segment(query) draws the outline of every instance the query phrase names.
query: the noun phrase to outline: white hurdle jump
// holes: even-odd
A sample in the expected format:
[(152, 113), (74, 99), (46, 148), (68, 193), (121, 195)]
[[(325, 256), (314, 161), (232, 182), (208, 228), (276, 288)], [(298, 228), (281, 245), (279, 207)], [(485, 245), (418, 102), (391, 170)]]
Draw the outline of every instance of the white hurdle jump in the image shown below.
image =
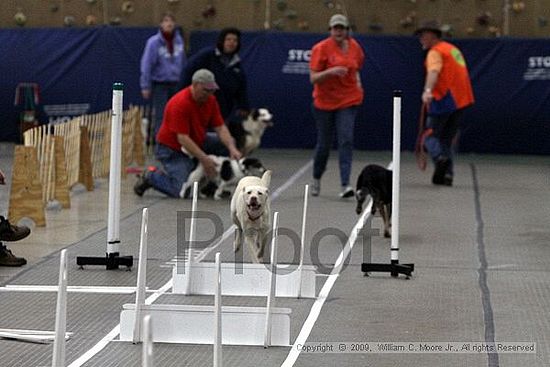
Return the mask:
[[(270, 346), (290, 346), (290, 318), (291, 310), (287, 308), (265, 307), (247, 307), (221, 306), (221, 301), (218, 297), (219, 303), (215, 306), (192, 305), (158, 304), (147, 305), (140, 301), (135, 304), (124, 304), (120, 317), (120, 341), (143, 341), (143, 334), (136, 330), (136, 316), (141, 320), (141, 313), (150, 315), (152, 320), (152, 337), (154, 342), (200, 344), (215, 344), (215, 339), (221, 335), (221, 344), (232, 345), (257, 345), (266, 346), (266, 340)], [(142, 235), (142, 245), (140, 245), (140, 259), (146, 259), (147, 243)], [(142, 294), (141, 290), (145, 289), (145, 276), (138, 277), (137, 294)], [(270, 307), (275, 298), (273, 286), (269, 298)], [(216, 315), (216, 306), (221, 307), (221, 317)], [(215, 279), (222, 277), (223, 273), (218, 272)], [(145, 267), (145, 262), (140, 261), (140, 267)], [(266, 328), (270, 330), (270, 334), (266, 337)], [(217, 282), (213, 280), (213, 289)], [(224, 283), (220, 281), (222, 289)], [(241, 330), (248, 330), (244, 334)]]
[[(303, 265), (303, 260), (308, 193), (308, 187), (306, 184), (304, 199), (300, 260), (300, 264), (281, 264), (277, 266), (276, 297), (311, 298), (316, 298), (316, 267), (311, 265)], [(270, 264), (240, 263), (226, 263), (221, 266), (223, 295), (240, 296), (268, 296), (270, 287)], [(211, 295), (215, 294), (215, 287), (216, 271), (214, 263), (198, 263), (190, 261), (188, 256), (184, 273), (175, 261), (172, 272), (173, 282), (172, 292), (178, 294)], [(194, 226), (192, 218), (190, 240), (194, 240)]]
[(60, 252), (60, 265), (58, 286), (53, 286), (57, 292), (56, 316), (55, 331), (32, 330), (24, 329), (0, 329), (0, 338), (5, 338), (34, 343), (41, 343), (46, 344), (54, 341), (52, 364), (55, 367), (64, 366), (65, 356), (65, 341), (71, 337), (74, 333), (66, 332), (67, 287), (68, 276), (67, 261), (67, 250), (65, 249)]

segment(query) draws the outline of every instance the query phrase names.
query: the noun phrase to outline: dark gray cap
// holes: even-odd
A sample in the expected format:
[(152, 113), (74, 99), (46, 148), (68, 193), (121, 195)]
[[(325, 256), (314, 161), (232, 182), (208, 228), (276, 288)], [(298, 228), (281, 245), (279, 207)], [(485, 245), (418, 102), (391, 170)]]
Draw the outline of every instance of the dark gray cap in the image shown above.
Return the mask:
[(442, 38), (442, 31), (439, 22), (435, 21), (431, 20), (433, 21), (428, 21), (424, 23), (418, 28), (414, 31), (414, 36), (418, 36), (425, 32), (431, 32), (435, 34), (438, 38)]
[(206, 69), (199, 69), (193, 74), (192, 78), (192, 82), (195, 83), (195, 82), (203, 84), (208, 89), (219, 89), (219, 87), (215, 80), (215, 78), (214, 74), (210, 71)]

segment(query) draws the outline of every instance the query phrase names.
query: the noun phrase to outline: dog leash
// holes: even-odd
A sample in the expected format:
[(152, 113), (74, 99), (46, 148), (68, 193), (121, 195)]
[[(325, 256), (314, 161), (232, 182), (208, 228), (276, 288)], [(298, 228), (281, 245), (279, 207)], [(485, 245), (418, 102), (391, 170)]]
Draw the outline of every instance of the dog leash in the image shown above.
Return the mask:
[(424, 144), (426, 137), (432, 134), (432, 128), (425, 129), (425, 121), (428, 108), (428, 103), (423, 103), (421, 107), (419, 119), (418, 124), (418, 129), (416, 142), (415, 147), (415, 154), (417, 165), (421, 171), (425, 171), (427, 166), (427, 154), (425, 149)]

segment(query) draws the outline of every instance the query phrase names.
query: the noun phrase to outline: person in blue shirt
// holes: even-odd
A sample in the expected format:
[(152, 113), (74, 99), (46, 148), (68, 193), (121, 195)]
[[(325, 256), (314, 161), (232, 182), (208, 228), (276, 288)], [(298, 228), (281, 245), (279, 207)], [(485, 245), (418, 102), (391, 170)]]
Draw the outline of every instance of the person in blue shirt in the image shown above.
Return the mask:
[(165, 13), (162, 18), (159, 31), (147, 40), (145, 48), (141, 60), (141, 69), (140, 84), (142, 97), (147, 100), (151, 99), (153, 108), (153, 132), (155, 138), (162, 121), (165, 106), (167, 102), (178, 90), (178, 83), (180, 75), (187, 62), (183, 39), (180, 33), (176, 28), (176, 24), (174, 16), (170, 13)]
[(226, 121), (231, 120), (235, 117), (245, 117), (249, 109), (247, 94), (247, 86), (246, 77), (241, 65), (241, 60), (238, 54), (241, 46), (241, 32), (236, 28), (226, 28), (221, 30), (215, 47), (207, 47), (200, 50), (194, 55), (190, 57), (188, 62), (182, 73), (179, 87), (180, 89), (190, 85), (192, 76), (198, 69), (209, 69), (215, 76), (216, 81), (220, 89), (216, 91), (215, 96), (219, 104), (222, 116)]

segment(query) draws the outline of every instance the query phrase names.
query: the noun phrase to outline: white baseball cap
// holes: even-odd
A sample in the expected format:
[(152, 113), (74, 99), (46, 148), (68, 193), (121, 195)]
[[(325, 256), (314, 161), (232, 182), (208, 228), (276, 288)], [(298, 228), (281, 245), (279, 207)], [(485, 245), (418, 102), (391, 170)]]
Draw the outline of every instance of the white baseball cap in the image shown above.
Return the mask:
[(346, 28), (350, 27), (349, 26), (349, 22), (348, 19), (345, 15), (339, 14), (334, 14), (330, 19), (329, 23), (329, 27), (331, 28), (337, 25), (340, 25)]

